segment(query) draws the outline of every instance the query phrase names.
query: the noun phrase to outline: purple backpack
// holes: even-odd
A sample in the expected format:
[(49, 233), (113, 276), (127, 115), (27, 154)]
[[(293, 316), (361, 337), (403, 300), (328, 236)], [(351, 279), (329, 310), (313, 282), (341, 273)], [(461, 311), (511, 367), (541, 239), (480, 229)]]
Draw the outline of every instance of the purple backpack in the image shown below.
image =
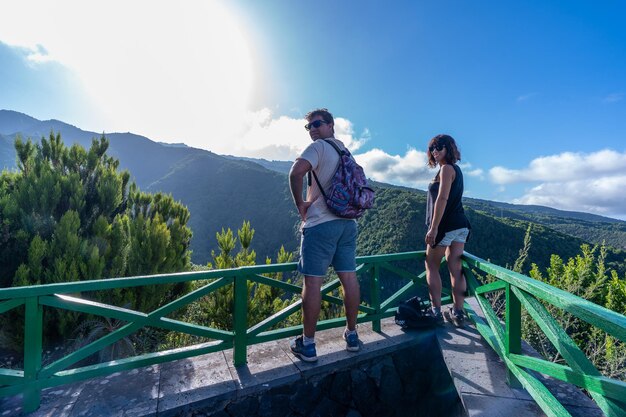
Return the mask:
[(362, 216), (365, 210), (370, 208), (374, 205), (375, 194), (374, 190), (368, 186), (366, 177), (362, 167), (358, 165), (348, 150), (342, 150), (331, 140), (323, 139), (328, 143), (337, 151), (340, 157), (340, 161), (337, 169), (332, 178), (330, 189), (327, 194), (322, 187), (314, 171), (311, 171), (320, 190), (331, 212), (340, 217), (354, 219)]

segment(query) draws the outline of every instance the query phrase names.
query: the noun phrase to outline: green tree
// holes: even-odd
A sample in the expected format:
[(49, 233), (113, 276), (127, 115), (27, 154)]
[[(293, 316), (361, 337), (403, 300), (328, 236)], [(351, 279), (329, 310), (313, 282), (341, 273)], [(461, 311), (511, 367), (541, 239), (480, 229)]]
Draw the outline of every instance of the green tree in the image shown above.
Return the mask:
[[(606, 249), (603, 245), (591, 247), (584, 243), (581, 247), (581, 253), (565, 262), (557, 255), (551, 255), (550, 264), (544, 275), (536, 264), (532, 264), (530, 277), (539, 280), (622, 314), (626, 313), (626, 288), (625, 281), (619, 279), (616, 271), (608, 271), (605, 265)], [(626, 375), (626, 347), (623, 343), (585, 322), (560, 309), (547, 305), (547, 309), (567, 333), (586, 354), (604, 375), (623, 379)], [(524, 312), (522, 333), (524, 338), (547, 359), (556, 362), (564, 361), (558, 352), (533, 320)]]
[(513, 271), (520, 273), (524, 273), (524, 266), (527, 260), (531, 245), (531, 239), (532, 223), (529, 223), (524, 239), (523, 246), (520, 250), (519, 255), (514, 264)]
[[(180, 320), (187, 322), (220, 329), (233, 330), (234, 295), (233, 284), (221, 288), (189, 305)], [(241, 228), (237, 230), (237, 238), (230, 228), (215, 234), (220, 253), (212, 252), (213, 263), (207, 264), (206, 269), (227, 269), (245, 266), (251, 266), (256, 264), (256, 253), (251, 247), (252, 242), (255, 232), (249, 221), (244, 221)], [(261, 321), (287, 306), (299, 295), (289, 298), (282, 289), (256, 283), (249, 281), (247, 285), (248, 295), (248, 326)], [(201, 338), (185, 334), (171, 333), (167, 336), (166, 343), (168, 347), (184, 346), (202, 342)], [(294, 254), (286, 251), (282, 245), (277, 254), (277, 263), (293, 262)], [(191, 286), (194, 290), (206, 285), (207, 281), (194, 281)], [(267, 275), (275, 279), (291, 281), (281, 273)], [(299, 317), (292, 320), (288, 320), (288, 324), (299, 323)], [(268, 257), (265, 264), (271, 264), (272, 260)], [(232, 252), (239, 246), (238, 253)]]
[[(119, 161), (107, 155), (108, 141), (104, 136), (93, 140), (89, 151), (76, 144), (66, 148), (59, 134), (52, 133), (37, 144), (19, 137), (15, 141), (18, 169), (14, 172), (3, 171), (0, 178), (0, 286), (4, 287), (79, 281), (115, 277), (182, 271), (190, 269), (190, 247), (191, 231), (186, 225), (189, 218), (189, 211), (169, 195), (143, 193), (129, 182), (130, 174), (126, 171), (118, 172)], [(184, 289), (184, 285), (161, 285), (100, 292), (84, 295), (89, 298), (116, 305), (128, 304), (133, 308), (146, 311), (154, 308)], [(77, 314), (50, 309), (44, 316), (47, 337), (66, 338), (77, 325)], [(3, 316), (2, 328), (21, 344), (22, 320), (16, 320), (17, 310)]]

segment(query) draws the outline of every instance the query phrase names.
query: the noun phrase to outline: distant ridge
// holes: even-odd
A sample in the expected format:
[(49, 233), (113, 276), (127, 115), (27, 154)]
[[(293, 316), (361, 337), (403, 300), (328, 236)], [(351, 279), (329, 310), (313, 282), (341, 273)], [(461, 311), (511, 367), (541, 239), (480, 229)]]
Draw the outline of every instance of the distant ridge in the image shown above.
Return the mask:
[(230, 155), (222, 155), (226, 158), (237, 160), (242, 160), (256, 163), (270, 170), (284, 174), (288, 174), (293, 163), (293, 161), (285, 161), (275, 160), (269, 161), (264, 159), (245, 157), (241, 157)]
[(564, 217), (574, 218), (587, 221), (614, 223), (626, 223), (621, 220), (600, 215), (590, 213), (562, 210), (545, 206), (535, 205), (524, 205), (478, 199), (469, 198), (465, 199), (477, 205), (482, 204), (487, 204), (496, 208), (500, 208), (512, 211), (517, 211), (526, 213), (543, 214)]
[(32, 117), (25, 114), (14, 111), (8, 110), (0, 110), (0, 134), (8, 135), (27, 130), (29, 126), (33, 125), (40, 122), (40, 121)]

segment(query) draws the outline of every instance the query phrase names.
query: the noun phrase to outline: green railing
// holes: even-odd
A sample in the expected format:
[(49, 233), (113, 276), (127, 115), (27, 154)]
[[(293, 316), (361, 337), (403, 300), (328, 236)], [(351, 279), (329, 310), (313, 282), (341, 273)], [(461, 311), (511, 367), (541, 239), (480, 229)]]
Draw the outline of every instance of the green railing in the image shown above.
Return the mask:
[[(566, 292), (518, 273), (503, 268), (466, 253), (464, 257), (464, 269), (470, 292), (475, 295), (485, 320), (466, 304), (466, 309), (480, 333), (506, 364), (509, 374), (509, 384), (524, 387), (548, 416), (571, 416), (568, 412), (531, 371), (540, 373), (585, 389), (607, 417), (626, 416), (626, 382), (604, 377), (547, 310), (544, 303), (560, 309), (609, 334), (622, 342), (626, 342), (626, 317)], [(522, 354), (521, 341), (522, 307), (526, 310), (566, 362), (564, 365)], [(495, 292), (504, 292), (505, 302), (504, 325), (500, 320), (486, 296)], [(471, 270), (485, 272), (497, 279), (493, 283), (481, 286)]]
[[(22, 370), (0, 369), (0, 398), (22, 393), (26, 413), (38, 409), (42, 389), (125, 370), (181, 359), (232, 348), (235, 366), (246, 364), (247, 346), (300, 334), (303, 329), (301, 325), (273, 329), (301, 309), (301, 301), (297, 301), (258, 323), (248, 327), (248, 312), (249, 282), (276, 287), (291, 293), (300, 293), (302, 287), (266, 276), (278, 273), (292, 273), (296, 268), (296, 263), (289, 263), (219, 270), (88, 281), (72, 283), (0, 289), (0, 314), (24, 305), (24, 365)], [(625, 416), (626, 382), (604, 377), (551, 316), (540, 300), (562, 309), (624, 342), (626, 338), (626, 317), (540, 282), (492, 264), (466, 253), (463, 264), (470, 294), (475, 295), (486, 321), (466, 303), (466, 308), (477, 329), (503, 360), (509, 371), (511, 384), (522, 384), (548, 416), (569, 416), (568, 412), (534, 375), (533, 370), (570, 383), (587, 390), (607, 416)], [(358, 322), (371, 322), (373, 330), (381, 331), (381, 319), (395, 314), (397, 303), (417, 286), (426, 286), (425, 275), (421, 262), (415, 267), (415, 261), (424, 260), (424, 251), (356, 258), (362, 285), (369, 289), (369, 305), (360, 304)], [(125, 325), (103, 337), (49, 364), (42, 364), (43, 306), (100, 316), (125, 321)], [(207, 338), (210, 342), (187, 347), (150, 353), (88, 366), (75, 367), (77, 363), (145, 327), (152, 327)], [(141, 286), (177, 283), (191, 281), (207, 281), (205, 285), (149, 313), (145, 313), (86, 300), (76, 294), (88, 292)], [(222, 330), (184, 322), (165, 317), (227, 285), (234, 287), (233, 330)], [(521, 349), (521, 309), (523, 305), (567, 362), (566, 366), (523, 355)], [(504, 290), (506, 306), (505, 322), (503, 326), (486, 295)], [(342, 300), (332, 294), (341, 285), (337, 278), (322, 286), (323, 301), (342, 306)], [(382, 275), (393, 280), (401, 279), (409, 281), (382, 301)], [(344, 326), (345, 318), (320, 321), (316, 327), (320, 330)], [(490, 284), (480, 285), (473, 271), (491, 274), (496, 280)], [(447, 291), (442, 302), (450, 302), (450, 295)]]
[[(302, 325), (271, 330), (301, 309), (301, 299), (260, 322), (248, 327), (248, 314), (249, 282), (276, 287), (295, 294), (301, 292), (302, 287), (265, 275), (294, 272), (297, 264), (289, 263), (236, 268), (232, 269), (122, 278), (0, 289), (0, 314), (25, 305), (24, 336), (24, 370), (0, 369), (0, 398), (23, 393), (24, 411), (29, 412), (38, 408), (42, 389), (149, 365), (167, 362), (233, 348), (234, 364), (238, 366), (246, 363), (247, 346), (296, 335), (302, 332)], [(424, 260), (424, 251), (357, 258), (357, 271), (363, 285), (369, 285), (370, 303), (359, 307), (358, 323), (371, 322), (374, 331), (381, 331), (381, 319), (394, 315), (397, 303), (414, 287), (426, 285), (425, 273), (417, 274), (418, 267), (407, 270), (391, 263)], [(42, 364), (43, 306), (120, 320), (127, 323), (105, 336), (49, 364)], [(192, 346), (145, 354), (88, 366), (75, 367), (77, 363), (145, 327), (158, 328), (206, 338), (212, 341)], [(193, 281), (207, 281), (205, 285), (149, 313), (145, 313), (100, 303), (80, 298), (79, 293), (152, 285), (179, 283)], [(234, 286), (233, 330), (211, 328), (165, 317), (227, 285)], [(406, 284), (382, 301), (380, 279), (382, 273), (406, 280)], [(342, 285), (337, 278), (322, 286), (323, 301), (342, 306), (343, 300), (332, 293)], [(317, 330), (345, 326), (345, 317), (318, 322)], [(449, 294), (444, 300), (450, 300)]]

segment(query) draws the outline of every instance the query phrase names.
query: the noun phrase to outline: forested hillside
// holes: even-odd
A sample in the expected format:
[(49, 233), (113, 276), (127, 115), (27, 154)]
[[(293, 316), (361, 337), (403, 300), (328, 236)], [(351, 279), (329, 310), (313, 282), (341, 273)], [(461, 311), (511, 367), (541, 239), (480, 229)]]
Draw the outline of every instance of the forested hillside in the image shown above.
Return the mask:
[[(486, 212), (475, 210), (470, 207), (465, 210), (472, 225), (471, 237), (466, 247), (466, 251), (503, 266), (513, 265), (524, 242), (524, 237), (529, 225), (532, 225), (531, 230), (532, 244), (529, 254), (529, 259), (543, 269), (550, 265), (550, 256), (555, 253), (563, 258), (575, 256), (584, 240), (558, 232), (537, 223), (507, 218), (497, 218)], [(425, 212), (426, 200), (425, 193), (396, 188), (378, 189), (375, 209), (368, 212), (360, 221), (360, 234), (358, 244), (359, 254), (388, 253), (425, 249), (424, 237), (426, 232), (425, 223)], [(620, 271), (624, 271), (625, 252), (609, 249), (608, 264)]]
[(286, 176), (266, 169), (254, 163), (245, 161), (232, 161), (213, 154), (206, 153), (193, 155), (178, 164), (165, 176), (148, 187), (147, 191), (171, 193), (175, 199), (184, 202), (191, 214), (189, 224), (194, 233), (194, 238), (191, 245), (193, 262), (197, 264), (205, 264), (211, 260), (211, 251), (217, 250), (216, 233), (225, 228), (236, 230), (245, 220), (250, 221), (256, 231), (254, 243), (258, 263), (264, 263), (267, 256), (274, 259), (279, 248), (283, 245), (290, 251), (296, 250), (298, 244), (297, 225), (298, 218), (289, 191)]
[(465, 199), (465, 205), (472, 208), (489, 213), (493, 216), (535, 222), (565, 234), (578, 237), (592, 244), (604, 244), (619, 249), (626, 249), (626, 222), (606, 217), (585, 213), (562, 211), (546, 207), (517, 205), (474, 199)]

